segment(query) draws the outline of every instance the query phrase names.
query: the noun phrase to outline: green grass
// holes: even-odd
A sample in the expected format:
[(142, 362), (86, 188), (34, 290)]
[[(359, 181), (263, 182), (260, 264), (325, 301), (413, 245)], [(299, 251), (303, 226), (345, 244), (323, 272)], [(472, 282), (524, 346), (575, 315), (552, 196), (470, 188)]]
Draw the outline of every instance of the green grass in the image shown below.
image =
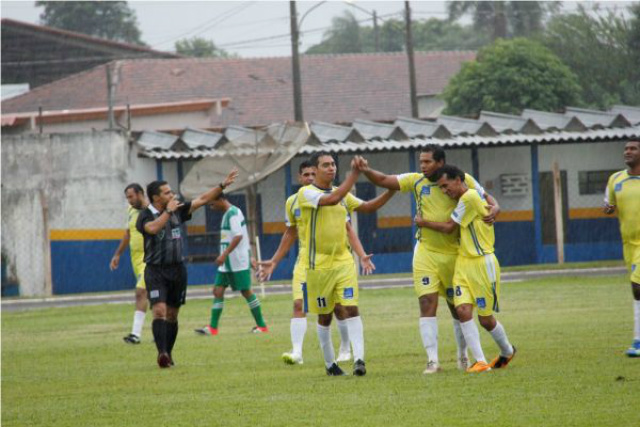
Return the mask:
[[(262, 302), (272, 332), (265, 335), (251, 335), (252, 318), (242, 298), (227, 300), (218, 337), (197, 337), (191, 330), (207, 322), (211, 301), (189, 301), (181, 313), (180, 333), (174, 354), (178, 366), (164, 371), (155, 365), (155, 346), (151, 343), (148, 319), (141, 346), (126, 346), (121, 339), (130, 329), (132, 305), (106, 305), (2, 314), (2, 425), (7, 426), (352, 426), (537, 426), (638, 426), (637, 396), (640, 391), (640, 361), (624, 357), (623, 352), (630, 342), (632, 326), (631, 299), (627, 277), (613, 277), (548, 279), (503, 285), (500, 318), (519, 353), (508, 369), (474, 376), (455, 370), (455, 347), (451, 325), (444, 310), (440, 311), (440, 355), (444, 373), (424, 378), (425, 357), (418, 332), (417, 303), (411, 288), (361, 291), (361, 309), (365, 326), (368, 375), (363, 378), (326, 378), (311, 316), (305, 343), (304, 366), (284, 366), (279, 355), (289, 349), (290, 296), (272, 296)], [(498, 352), (488, 333), (480, 331), (487, 357), (492, 357)]]

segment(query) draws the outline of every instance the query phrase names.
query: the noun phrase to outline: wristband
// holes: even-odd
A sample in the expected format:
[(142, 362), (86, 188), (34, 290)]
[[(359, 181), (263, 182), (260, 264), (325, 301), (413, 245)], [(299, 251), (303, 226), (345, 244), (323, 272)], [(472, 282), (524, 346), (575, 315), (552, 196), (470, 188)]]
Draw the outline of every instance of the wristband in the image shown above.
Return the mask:
[(173, 214), (173, 210), (172, 212), (171, 210), (167, 208), (164, 212), (169, 213), (167, 214), (171, 215)]
[(221, 182), (219, 185), (219, 187), (223, 190), (227, 187)]

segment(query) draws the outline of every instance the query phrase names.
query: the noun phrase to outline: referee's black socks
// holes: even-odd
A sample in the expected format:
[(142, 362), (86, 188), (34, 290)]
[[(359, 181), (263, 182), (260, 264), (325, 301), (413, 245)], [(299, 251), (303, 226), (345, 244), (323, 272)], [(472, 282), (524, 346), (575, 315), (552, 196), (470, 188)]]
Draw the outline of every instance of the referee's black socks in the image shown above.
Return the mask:
[(177, 336), (178, 332), (178, 324), (177, 320), (174, 322), (166, 321), (166, 335), (167, 343), (166, 341), (167, 348), (167, 352), (171, 355)]
[[(152, 323), (152, 330), (154, 337), (155, 343), (159, 353), (168, 352), (167, 349), (168, 322), (164, 319), (154, 319)], [(177, 332), (177, 324), (176, 326), (176, 334)]]

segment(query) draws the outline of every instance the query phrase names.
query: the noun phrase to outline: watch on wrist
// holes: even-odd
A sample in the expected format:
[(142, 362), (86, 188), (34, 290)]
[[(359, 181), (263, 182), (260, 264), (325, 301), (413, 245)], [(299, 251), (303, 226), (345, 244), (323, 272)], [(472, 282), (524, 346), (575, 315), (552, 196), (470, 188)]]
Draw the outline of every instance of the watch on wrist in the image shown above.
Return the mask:
[(219, 186), (223, 191), (226, 187), (222, 181), (219, 185)]

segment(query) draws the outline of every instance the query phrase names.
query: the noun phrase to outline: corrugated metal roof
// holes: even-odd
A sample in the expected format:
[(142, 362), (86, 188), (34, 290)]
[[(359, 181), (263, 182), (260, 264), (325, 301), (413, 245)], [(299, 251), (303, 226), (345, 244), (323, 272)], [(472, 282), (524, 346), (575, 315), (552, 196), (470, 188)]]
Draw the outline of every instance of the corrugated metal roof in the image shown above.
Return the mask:
[(409, 137), (414, 138), (416, 137), (421, 138), (429, 137), (440, 138), (450, 138), (452, 135), (450, 131), (443, 125), (428, 121), (414, 119), (412, 118), (400, 117), (395, 120), (394, 124), (405, 132)]
[(632, 125), (623, 115), (614, 113), (598, 111), (599, 110), (591, 110), (572, 107), (567, 107), (566, 109), (565, 116), (570, 117), (578, 117), (587, 127), (600, 127), (604, 128), (611, 127), (624, 127)]
[(353, 123), (353, 127), (363, 136), (368, 140), (372, 140), (376, 139), (381, 140), (386, 140), (390, 139), (397, 140), (404, 140), (408, 138), (408, 135), (397, 126), (365, 120), (355, 120)]
[[(631, 125), (640, 115), (640, 107), (615, 106), (610, 112), (568, 108), (566, 114), (558, 114), (525, 109), (521, 117), (483, 111), (478, 120), (446, 116), (440, 117), (437, 122), (398, 117), (393, 125), (362, 120), (355, 121), (352, 127), (318, 122), (311, 123), (310, 128), (311, 135), (300, 153), (311, 153), (320, 150), (335, 152), (360, 152), (402, 150), (422, 147), (428, 144), (436, 144), (448, 147), (458, 147), (566, 143), (601, 141), (632, 138), (640, 138), (640, 123)], [(151, 132), (141, 133), (137, 140), (142, 156), (160, 159), (178, 159), (227, 156), (231, 153), (238, 155), (259, 155), (272, 153), (278, 149), (278, 141), (285, 140), (291, 127), (280, 122), (258, 130), (234, 126), (228, 127), (223, 135), (211, 132), (188, 129), (180, 136)], [(494, 126), (503, 133), (498, 133)]]

